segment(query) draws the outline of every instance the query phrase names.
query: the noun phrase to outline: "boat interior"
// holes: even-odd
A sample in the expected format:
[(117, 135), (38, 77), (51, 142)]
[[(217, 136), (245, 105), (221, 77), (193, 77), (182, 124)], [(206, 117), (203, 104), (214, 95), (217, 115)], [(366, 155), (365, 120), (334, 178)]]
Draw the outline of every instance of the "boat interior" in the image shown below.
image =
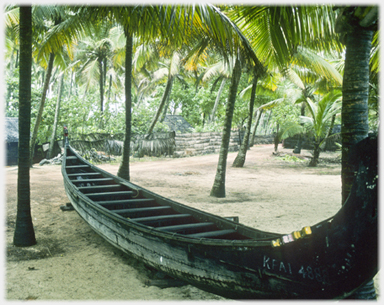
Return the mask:
[(234, 228), (227, 227), (219, 228), (220, 224), (207, 220), (198, 219), (193, 213), (185, 213), (178, 211), (171, 205), (167, 205), (164, 200), (145, 197), (142, 191), (137, 190), (117, 181), (113, 177), (109, 177), (102, 173), (93, 169), (90, 165), (80, 159), (73, 153), (71, 149), (67, 149), (66, 166), (65, 168), (69, 179), (78, 189), (82, 193), (90, 199), (96, 204), (112, 212), (132, 221), (164, 232), (168, 232), (180, 234), (195, 238), (225, 239), (234, 240), (252, 239), (249, 237), (238, 233)]

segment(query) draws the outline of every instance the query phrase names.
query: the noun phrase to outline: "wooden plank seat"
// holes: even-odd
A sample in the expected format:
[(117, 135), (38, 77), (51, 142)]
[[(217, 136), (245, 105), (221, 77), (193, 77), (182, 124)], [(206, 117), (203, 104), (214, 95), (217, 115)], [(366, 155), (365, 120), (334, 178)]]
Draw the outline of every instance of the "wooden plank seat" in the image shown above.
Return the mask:
[(134, 208), (129, 209), (113, 210), (113, 212), (127, 218), (135, 218), (147, 216), (154, 216), (160, 214), (166, 214), (172, 211), (172, 208), (169, 206), (158, 206), (154, 207)]
[(149, 198), (136, 198), (134, 199), (128, 199), (116, 200), (98, 201), (97, 203), (102, 206), (110, 210), (119, 209), (133, 208), (140, 207), (146, 207), (153, 206), (157, 202), (153, 199)]
[[(116, 190), (121, 190), (122, 186), (119, 184), (112, 184), (110, 185), (99, 185), (83, 186), (79, 186), (78, 188), (81, 192), (85, 193), (89, 191), (93, 191), (96, 190), (100, 192)], [(83, 180), (78, 180), (81, 181)]]
[(69, 178), (80, 176), (103, 176), (100, 173), (96, 172), (80, 172), (82, 173), (78, 172), (80, 173), (73, 173), (67, 174)]
[(85, 168), (89, 168), (89, 165), (69, 165), (71, 166), (66, 166), (66, 169), (78, 169)]
[(142, 217), (133, 219), (133, 221), (141, 223), (149, 226), (156, 227), (163, 226), (166, 224), (176, 223), (180, 224), (187, 221), (192, 218), (192, 215), (188, 214), (172, 214), (170, 215), (152, 216), (146, 217)]
[(227, 229), (225, 230), (220, 230), (204, 232), (192, 234), (187, 235), (190, 237), (199, 238), (211, 238), (222, 237), (236, 232), (235, 230), (231, 229)]
[(214, 224), (211, 222), (206, 222), (202, 223), (197, 223), (187, 224), (168, 226), (161, 227), (155, 228), (162, 231), (173, 232), (183, 234), (188, 234), (188, 232), (191, 232), (198, 231), (202, 229), (207, 229), (210, 227), (214, 227)]
[(101, 184), (97, 185), (92, 185), (82, 186), (76, 187), (80, 190), (86, 191), (87, 190), (96, 190), (100, 192), (107, 191), (109, 191), (113, 189), (117, 189), (122, 188), (122, 185), (120, 184)]
[(113, 178), (95, 178), (91, 179), (80, 179), (72, 180), (72, 183), (93, 183), (106, 182), (113, 181)]
[[(113, 192), (106, 192), (90, 193), (84, 194), (90, 198), (95, 198), (92, 200), (99, 199), (101, 202), (101, 198), (110, 197), (114, 198), (119, 197), (131, 196), (136, 194), (136, 192), (130, 191), (117, 191)], [(94, 201), (97, 202), (97, 201), (98, 200)], [(126, 199), (125, 197), (124, 199)]]

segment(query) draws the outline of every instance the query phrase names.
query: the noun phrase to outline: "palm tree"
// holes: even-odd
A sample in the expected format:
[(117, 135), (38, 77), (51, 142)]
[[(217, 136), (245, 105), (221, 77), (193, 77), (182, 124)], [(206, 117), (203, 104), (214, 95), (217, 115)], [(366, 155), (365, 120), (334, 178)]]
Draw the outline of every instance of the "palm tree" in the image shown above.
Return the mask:
[(54, 143), (56, 135), (57, 126), (59, 118), (60, 111), (60, 107), (62, 96), (64, 84), (64, 72), (62, 72), (61, 77), (60, 75), (58, 94), (56, 105), (54, 120), (53, 129), (49, 147), (48, 154), (48, 158), (52, 158), (54, 157), (53, 152), (54, 154)]
[[(30, 150), (31, 150), (30, 157), (30, 163), (32, 167), (33, 162), (34, 150), (39, 128), (42, 118), (46, 98), (52, 74), (55, 58), (56, 60), (56, 65), (61, 66), (65, 65), (63, 58), (59, 53), (63, 51), (63, 45), (66, 45), (66, 51), (71, 57), (71, 51), (72, 47), (71, 43), (74, 39), (74, 37), (64, 38), (60, 37), (56, 43), (52, 44), (45, 42), (47, 38), (46, 32), (49, 34), (52, 28), (41, 26), (41, 24), (45, 24), (47, 20), (53, 20), (54, 24), (53, 29), (59, 25), (65, 20), (67, 11), (64, 7), (56, 6), (34, 6), (34, 12), (35, 24), (40, 25), (40, 33), (42, 33), (41, 43), (44, 48), (37, 49), (36, 52), (37, 58), (41, 58), (41, 63), (46, 69), (44, 84), (40, 101), (38, 108), (38, 113), (35, 121), (31, 139)], [(50, 58), (46, 62), (46, 57)], [(55, 56), (56, 53), (60, 56)]]
[[(313, 99), (313, 95), (315, 91), (320, 92), (328, 92), (332, 88), (338, 88), (342, 83), (342, 76), (335, 67), (321, 56), (310, 50), (309, 49), (300, 47), (298, 52), (294, 55), (292, 63), (289, 68), (284, 68), (282, 71), (284, 76), (292, 82), (302, 93), (301, 116), (305, 116), (306, 100), (309, 99)], [(297, 144), (293, 152), (300, 155), (302, 142), (302, 133), (300, 133)]]
[[(249, 145), (249, 147), (253, 147), (256, 133), (260, 120), (263, 114), (265, 109), (261, 106), (272, 100), (277, 96), (275, 92), (278, 87), (277, 84), (281, 79), (281, 75), (278, 73), (271, 73), (270, 75), (265, 77), (258, 82), (257, 91), (256, 90), (257, 95), (255, 98), (256, 102), (259, 106), (255, 111), (254, 117), (256, 120), (255, 124), (253, 127), (252, 133)], [(249, 86), (240, 93), (244, 96), (247, 95), (251, 90), (252, 86)]]
[[(230, 84), (229, 95), (227, 101), (226, 111), (222, 136), (222, 141), (220, 149), (219, 158), (214, 182), (209, 196), (218, 197), (226, 197), (225, 188), (225, 180), (227, 160), (229, 142), (232, 124), (233, 113), (237, 94), (237, 90), (241, 75), (242, 65), (246, 65), (256, 78), (265, 74), (265, 70), (253, 52), (250, 53), (246, 52), (237, 52), (239, 53), (225, 54), (222, 61), (217, 63), (214, 69), (210, 69), (205, 73), (207, 74), (206, 78), (210, 77), (220, 71), (220, 73), (225, 75), (230, 71), (232, 71), (231, 85)], [(195, 49), (197, 53), (201, 54), (212, 42), (202, 38), (194, 49)]]
[(349, 150), (356, 143), (368, 136), (368, 103), (369, 81), (369, 64), (371, 55), (372, 41), (374, 31), (377, 30), (378, 14), (378, 6), (372, 7), (345, 7), (341, 9), (341, 13), (338, 19), (337, 29), (343, 36), (343, 41), (346, 45), (345, 65), (343, 83), (342, 124), (342, 203), (346, 200), (354, 179), (354, 171), (348, 161)]
[[(273, 125), (276, 124), (276, 132), (274, 132), (274, 153), (277, 153), (278, 149), (278, 145), (281, 140), (291, 137), (299, 133), (301, 133), (303, 128), (295, 122), (295, 117), (287, 118), (287, 113), (282, 116), (277, 116), (276, 114), (273, 118)], [(268, 125), (274, 108), (286, 104), (293, 104), (296, 100), (298, 94), (297, 90), (293, 90), (288, 88), (284, 85), (282, 86), (285, 90), (284, 94), (281, 98), (279, 92), (277, 93), (279, 97), (269, 102), (258, 107), (258, 111), (263, 111), (270, 110), (269, 119), (268, 117), (267, 125)], [(296, 114), (292, 114), (293, 116)]]
[(38, 132), (41, 120), (42, 120), (42, 116), (46, 99), (47, 94), (50, 82), (53, 69), (53, 65), (55, 56), (54, 53), (50, 53), (49, 58), (48, 65), (46, 70), (44, 84), (40, 101), (38, 108), (38, 112), (35, 121), (31, 139), (30, 150), (31, 148), (30, 155), (30, 163), (31, 167), (32, 167), (35, 148)]
[[(138, 7), (127, 7), (116, 9), (114, 14), (120, 24), (124, 27), (127, 37), (127, 42), (131, 41), (134, 33), (138, 35), (145, 40), (149, 40), (158, 37), (164, 37), (173, 43), (179, 45), (201, 39), (201, 37), (207, 37), (226, 57), (228, 51), (233, 53), (239, 47), (253, 61), (256, 70), (263, 70), (263, 67), (256, 57), (252, 49), (245, 38), (234, 24), (214, 6), (208, 4), (206, 5), (178, 6)], [(118, 174), (121, 178), (129, 179), (130, 126), (131, 122), (130, 110), (132, 104), (131, 91), (130, 87), (131, 81), (131, 72), (132, 64), (127, 62), (132, 60), (131, 46), (127, 43), (126, 67), (126, 137), (124, 142), (124, 146), (122, 162), (119, 169)]]
[(155, 71), (155, 70), (159, 69), (160, 57), (160, 53), (156, 43), (143, 43), (138, 46), (136, 42), (135, 52), (132, 60), (133, 70), (136, 76), (133, 80), (134, 90), (134, 103), (137, 108), (143, 100), (145, 96), (149, 95), (149, 93), (158, 83), (159, 79), (168, 75), (168, 69), (164, 68), (164, 67), (158, 71), (167, 71), (161, 74), (161, 78), (157, 76), (161, 73)]
[(210, 193), (210, 196), (221, 198), (226, 197), (225, 186), (225, 179), (227, 159), (230, 136), (233, 114), (237, 93), (238, 85), (240, 80), (241, 74), (241, 63), (239, 58), (237, 56), (233, 70), (230, 87), (228, 100), (226, 108), (226, 114), (224, 124), (224, 130), (222, 136), (222, 142), (219, 155), (219, 159), (217, 169), (213, 186)]
[[(237, 22), (241, 23), (240, 28), (250, 28), (246, 35), (250, 38), (252, 45), (256, 47), (257, 55), (269, 65), (276, 63), (283, 66), (287, 57), (291, 57), (300, 43), (308, 45), (313, 49), (327, 51), (331, 50), (342, 51), (342, 47), (337, 33), (342, 33), (347, 50), (343, 82), (342, 129), (343, 146), (342, 167), (342, 202), (345, 202), (349, 192), (353, 178), (352, 169), (348, 164), (347, 157), (349, 149), (354, 143), (367, 136), (367, 125), (366, 98), (368, 90), (369, 58), (373, 31), (377, 31), (378, 15), (378, 6), (356, 7), (342, 7), (337, 10), (330, 6), (272, 7), (249, 7), (245, 6), (235, 10)], [(359, 109), (355, 116), (355, 109)]]
[(251, 127), (253, 114), (253, 111), (255, 100), (257, 83), (258, 79), (257, 77), (254, 77), (253, 80), (251, 96), (249, 104), (249, 110), (248, 117), (245, 134), (238, 153), (232, 165), (234, 167), (243, 167), (243, 166), (245, 162), (246, 154), (248, 147), (249, 143), (249, 139), (251, 131)]
[(207, 81), (216, 76), (219, 75), (215, 82), (214, 81), (214, 86), (218, 81), (222, 80), (216, 97), (215, 102), (210, 115), (209, 116), (208, 123), (210, 123), (214, 122), (216, 112), (219, 104), (220, 98), (224, 88), (227, 81), (230, 77), (232, 72), (231, 69), (234, 65), (228, 65), (226, 61), (222, 60), (218, 60), (220, 61), (214, 63), (214, 64), (209, 66), (204, 73), (202, 78), (202, 82)]
[(131, 94), (132, 72), (133, 39), (135, 35), (144, 42), (149, 42), (160, 38), (179, 47), (184, 44), (193, 45), (203, 37), (210, 42), (225, 58), (229, 53), (234, 54), (240, 48), (241, 52), (248, 55), (249, 61), (253, 61), (256, 71), (263, 71), (264, 69), (245, 37), (229, 18), (213, 5), (205, 4), (206, 5), (174, 6), (126, 6), (122, 7), (114, 6), (91, 7), (87, 6), (73, 8), (74, 13), (72, 18), (54, 28), (49, 38), (55, 40), (55, 37), (73, 35), (77, 35), (99, 19), (108, 18), (115, 21), (123, 27), (126, 36), (125, 91), (126, 124), (124, 146), (122, 160), (118, 173), (119, 176), (129, 180), (129, 166), (132, 96)]
[[(328, 51), (335, 49), (339, 51), (342, 49), (331, 26), (335, 23), (335, 15), (330, 6), (241, 6), (230, 10), (229, 15), (243, 31), (250, 41), (257, 55), (267, 66), (271, 70), (277, 67), (285, 77), (292, 66), (299, 63), (314, 71), (323, 75), (328, 79), (332, 78), (341, 83), (341, 76), (336, 70), (320, 57), (308, 49), (308, 47), (321, 52)], [(305, 103), (303, 104), (302, 111), (303, 116)], [(303, 45), (307, 46), (305, 49)]]
[(165, 90), (161, 101), (157, 111), (148, 129), (147, 134), (151, 134), (159, 118), (165, 107), (167, 101), (170, 95), (172, 88), (173, 82), (176, 76), (179, 72), (179, 67), (181, 58), (180, 58), (179, 52), (175, 51), (173, 53), (169, 64), (167, 68), (160, 69), (163, 70), (163, 75), (167, 76), (167, 82)]
[[(346, 47), (345, 65), (343, 83), (342, 122), (342, 204), (345, 202), (351, 189), (354, 178), (354, 168), (348, 163), (349, 151), (354, 144), (368, 136), (368, 103), (369, 81), (369, 67), (372, 44), (372, 39), (377, 28), (378, 18), (378, 6), (369, 6), (367, 7), (345, 7), (341, 9), (341, 13), (337, 25), (337, 31), (343, 35), (343, 41)], [(376, 299), (376, 294), (364, 295), (364, 290), (375, 291), (372, 279), (349, 298), (369, 298)], [(373, 58), (378, 59), (374, 54)]]
[(125, 136), (123, 148), (123, 155), (122, 162), (119, 168), (118, 172), (118, 176), (123, 178), (130, 181), (129, 161), (130, 151), (131, 129), (131, 119), (132, 97), (131, 93), (132, 73), (132, 66), (133, 44), (133, 35), (125, 29), (126, 41), (125, 71), (125, 126)]
[(90, 85), (97, 82), (99, 87), (100, 104), (100, 113), (102, 118), (104, 111), (105, 90), (108, 67), (113, 65), (110, 63), (115, 51), (115, 46), (114, 42), (110, 37), (110, 31), (116, 28), (111, 26), (111, 24), (105, 21), (103, 22), (99, 22), (94, 25), (94, 29), (92, 29), (93, 35), (86, 37), (80, 41), (77, 51), (77, 59), (82, 61), (83, 63), (78, 73), (80, 73), (84, 76), (85, 82), (85, 91), (87, 91)]
[(15, 246), (30, 246), (36, 244), (35, 234), (32, 221), (30, 203), (30, 180), (29, 147), (31, 107), (31, 77), (32, 55), (32, 8), (29, 6), (20, 6), (20, 68), (19, 91), (19, 138), (18, 161), (18, 182), (17, 211), (16, 224), (13, 242)]
[[(345, 66), (343, 82), (342, 123), (342, 204), (345, 202), (351, 189), (354, 178), (354, 172), (353, 167), (348, 163), (349, 151), (354, 144), (368, 136), (368, 102), (369, 80), (369, 71), (370, 53), (372, 45), (372, 38), (375, 30), (377, 32), (378, 14), (378, 6), (371, 7), (347, 7), (343, 8), (337, 23), (337, 31), (343, 34), (347, 52), (346, 50)], [(354, 299), (363, 298), (369, 298), (376, 299), (376, 294), (374, 293), (367, 296), (363, 291), (375, 291), (372, 280), (355, 292), (350, 298)]]
[(305, 102), (308, 106), (311, 116), (312, 117), (300, 116), (301, 122), (310, 127), (310, 130), (312, 130), (314, 137), (314, 150), (313, 157), (309, 164), (310, 167), (314, 167), (317, 166), (321, 148), (321, 144), (327, 139), (327, 134), (330, 128), (330, 124), (334, 116), (340, 111), (341, 105), (341, 92), (335, 91), (337, 92), (330, 92), (327, 94), (317, 103), (312, 102), (309, 98), (306, 98)]

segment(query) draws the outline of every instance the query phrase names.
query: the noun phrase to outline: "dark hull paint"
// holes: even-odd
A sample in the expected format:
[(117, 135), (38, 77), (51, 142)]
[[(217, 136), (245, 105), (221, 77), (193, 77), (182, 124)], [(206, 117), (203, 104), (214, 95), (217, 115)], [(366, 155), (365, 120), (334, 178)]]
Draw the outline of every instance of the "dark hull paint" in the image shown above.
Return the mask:
[[(65, 156), (62, 167), (65, 189), (72, 204), (80, 216), (100, 235), (113, 245), (125, 252), (129, 253), (147, 264), (172, 276), (183, 280), (202, 289), (225, 297), (239, 299), (321, 299), (344, 298), (373, 277), (377, 271), (377, 155), (356, 160), (359, 170), (355, 184), (348, 200), (334, 217), (311, 227), (312, 234), (300, 239), (275, 247), (271, 246), (273, 241), (284, 235), (261, 231), (191, 208), (158, 195), (108, 173), (90, 164), (75, 153), (71, 148), (67, 146)], [(100, 173), (103, 178), (111, 178), (122, 187), (133, 191), (138, 199), (153, 198), (160, 207), (169, 206), (178, 213), (191, 215), (200, 221), (214, 223), (218, 229), (236, 231), (232, 239), (228, 238), (218, 239), (193, 237), (183, 234), (162, 231), (144, 224), (135, 222), (135, 217), (124, 217), (124, 211), (119, 214), (98, 204), (98, 200), (107, 201), (103, 198), (95, 197), (80, 187), (77, 181), (67, 175), (80, 170), (67, 168), (72, 164), (88, 165), (87, 171)]]

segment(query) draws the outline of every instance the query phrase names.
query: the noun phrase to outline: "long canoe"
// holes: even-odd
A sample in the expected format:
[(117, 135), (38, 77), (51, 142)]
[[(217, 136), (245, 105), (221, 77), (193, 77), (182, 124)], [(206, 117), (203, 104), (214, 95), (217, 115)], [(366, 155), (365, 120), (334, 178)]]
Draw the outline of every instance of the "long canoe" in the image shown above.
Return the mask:
[(66, 137), (62, 167), (62, 173), (66, 192), (75, 210), (97, 233), (117, 248), (132, 255), (150, 266), (202, 289), (231, 299), (340, 299), (345, 298), (370, 280), (378, 272), (377, 251), (377, 139), (367, 138), (358, 144), (353, 155), (356, 168), (356, 177), (349, 198), (334, 217), (296, 231), (283, 234), (262, 231), (239, 223), (198, 210), (161, 196), (109, 173), (84, 160), (69, 144)]

